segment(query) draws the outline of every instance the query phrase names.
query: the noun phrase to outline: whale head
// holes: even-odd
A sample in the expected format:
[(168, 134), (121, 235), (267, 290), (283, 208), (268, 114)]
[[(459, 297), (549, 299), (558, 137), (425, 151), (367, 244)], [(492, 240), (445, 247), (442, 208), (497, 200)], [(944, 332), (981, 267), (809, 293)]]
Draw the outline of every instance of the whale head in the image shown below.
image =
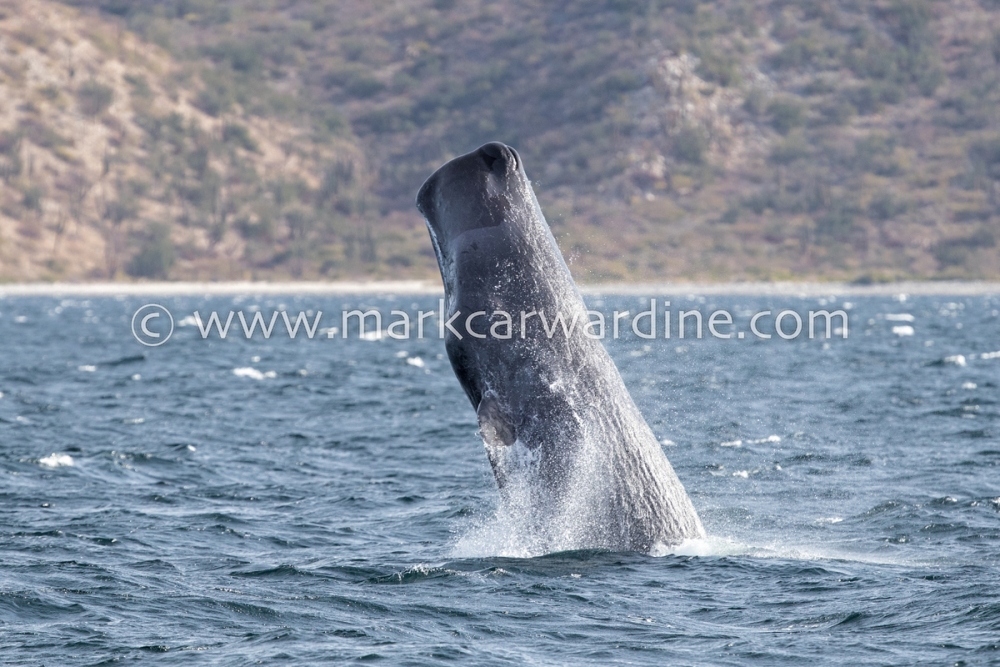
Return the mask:
[(424, 215), (433, 236), (440, 242), (453, 239), (467, 231), (500, 225), (510, 212), (516, 196), (526, 182), (519, 157), (515, 150), (499, 142), (491, 142), (474, 151), (451, 160), (434, 172), (424, 183), (418, 192), (416, 202), (418, 210)]
[(515, 252), (523, 239), (549, 237), (550, 233), (524, 170), (520, 157), (513, 148), (498, 142), (490, 142), (471, 152), (452, 159), (437, 170), (424, 182), (417, 195), (416, 206), (425, 218), (447, 291), (453, 282), (455, 258), (468, 246), (481, 243), (508, 244), (510, 251)]

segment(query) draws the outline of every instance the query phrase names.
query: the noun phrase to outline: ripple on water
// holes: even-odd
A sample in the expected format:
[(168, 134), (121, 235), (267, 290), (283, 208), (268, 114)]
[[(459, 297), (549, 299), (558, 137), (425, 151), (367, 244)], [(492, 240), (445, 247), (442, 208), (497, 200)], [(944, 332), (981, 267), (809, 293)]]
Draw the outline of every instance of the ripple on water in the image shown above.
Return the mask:
[[(498, 496), (467, 399), (448, 368), (440, 341), (204, 340), (183, 328), (163, 347), (142, 351), (127, 330), (140, 299), (59, 300), (33, 297), (3, 300), (0, 370), (0, 612), (4, 661), (14, 664), (86, 665), (136, 662), (300, 665), (378, 661), (388, 664), (693, 664), (987, 664), (997, 654), (1000, 522), (999, 449), (993, 446), (1000, 393), (994, 374), (995, 318), (954, 329), (958, 298), (908, 297), (904, 311), (891, 298), (852, 298), (850, 339), (815, 342), (693, 340), (665, 345), (627, 340), (609, 341), (610, 352), (698, 509), (710, 536), (643, 554), (570, 549), (532, 539), (532, 524), (497, 525)], [(711, 297), (704, 305), (747, 313), (795, 306), (778, 297)], [(179, 323), (193, 311), (232, 310), (233, 299), (179, 297), (167, 304)], [(315, 296), (294, 303), (335, 313), (346, 303), (397, 307), (391, 299)], [(877, 314), (911, 314), (915, 337), (894, 335)], [(999, 302), (969, 297), (962, 311), (993, 312)], [(271, 312), (280, 300), (249, 295), (239, 303)], [(605, 296), (605, 308), (634, 309), (634, 299)], [(88, 308), (93, 316), (67, 337), (64, 316), (79, 322)], [(417, 304), (434, 311), (436, 297)]]

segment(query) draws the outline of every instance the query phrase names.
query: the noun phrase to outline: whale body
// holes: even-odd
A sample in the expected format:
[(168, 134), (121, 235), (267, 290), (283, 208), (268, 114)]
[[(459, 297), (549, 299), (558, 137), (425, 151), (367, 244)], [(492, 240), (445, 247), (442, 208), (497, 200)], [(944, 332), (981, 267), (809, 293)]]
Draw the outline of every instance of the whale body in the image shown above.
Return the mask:
[(490, 143), (444, 164), (427, 179), (417, 194), (417, 207), (425, 218), (445, 287), (446, 351), (455, 373), (476, 412), (485, 449), (503, 500), (517, 506), (534, 531), (558, 547), (649, 551), (659, 544), (669, 546), (706, 535), (694, 507), (657, 440), (632, 399), (594, 328), (586, 329), (587, 309), (539, 206), (518, 153), (502, 143)]

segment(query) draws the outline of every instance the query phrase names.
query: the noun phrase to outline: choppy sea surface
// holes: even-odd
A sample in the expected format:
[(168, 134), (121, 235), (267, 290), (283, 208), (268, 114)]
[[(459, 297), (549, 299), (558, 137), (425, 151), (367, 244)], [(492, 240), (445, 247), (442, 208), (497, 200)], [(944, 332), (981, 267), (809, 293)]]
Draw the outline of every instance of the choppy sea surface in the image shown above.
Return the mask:
[[(189, 316), (195, 311), (324, 311), (331, 326), (345, 308), (435, 309), (437, 298), (404, 296), (172, 297), (159, 299), (178, 324), (171, 339), (158, 348), (139, 345), (129, 330), (133, 314), (148, 298), (5, 298), (0, 305), (0, 662), (10, 665), (206, 664), (579, 665), (837, 665), (1000, 664), (1000, 353), (1000, 297), (827, 298), (672, 296), (672, 308), (729, 309), (744, 332), (751, 312), (845, 308), (850, 316), (849, 338), (644, 340), (631, 334), (605, 344), (699, 512), (710, 538), (657, 554), (586, 551), (532, 553), (509, 538), (472, 410), (451, 371), (441, 340), (361, 340), (284, 334), (203, 338)], [(609, 296), (587, 298), (594, 308), (638, 311), (646, 300)]]

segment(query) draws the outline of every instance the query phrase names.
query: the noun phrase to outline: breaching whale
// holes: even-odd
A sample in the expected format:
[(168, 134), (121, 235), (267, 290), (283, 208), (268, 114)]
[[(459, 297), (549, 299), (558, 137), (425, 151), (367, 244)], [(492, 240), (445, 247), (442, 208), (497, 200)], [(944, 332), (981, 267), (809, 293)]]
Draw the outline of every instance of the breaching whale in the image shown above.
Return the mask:
[(476, 411), (485, 448), (502, 497), (524, 509), (537, 531), (562, 548), (594, 548), (645, 551), (704, 536), (704, 530), (689, 497), (626, 388), (617, 369), (593, 329), (585, 329), (588, 311), (543, 215), (517, 152), (502, 143), (490, 143), (444, 164), (427, 179), (417, 194), (417, 207), (425, 218), (445, 287), (446, 350), (455, 374)]

